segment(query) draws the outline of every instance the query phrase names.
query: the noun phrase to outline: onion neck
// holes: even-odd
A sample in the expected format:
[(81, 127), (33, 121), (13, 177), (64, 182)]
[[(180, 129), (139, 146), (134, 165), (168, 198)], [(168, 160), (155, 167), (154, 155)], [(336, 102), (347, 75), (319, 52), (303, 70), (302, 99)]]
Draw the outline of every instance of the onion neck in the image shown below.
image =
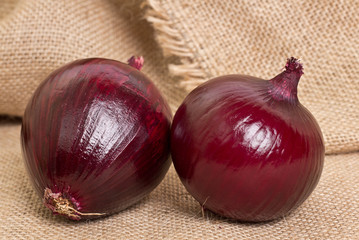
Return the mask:
[(297, 92), (297, 88), (300, 77), (303, 75), (303, 66), (298, 59), (292, 57), (288, 59), (287, 58), (287, 62), (285, 66), (285, 70), (281, 73), (269, 81), (269, 85), (268, 92), (273, 98), (279, 101), (287, 101), (291, 103), (295, 103), (298, 102)]
[(129, 65), (139, 70), (141, 70), (143, 66), (144, 62), (144, 58), (141, 56), (133, 56), (129, 59), (128, 60), (128, 65)]

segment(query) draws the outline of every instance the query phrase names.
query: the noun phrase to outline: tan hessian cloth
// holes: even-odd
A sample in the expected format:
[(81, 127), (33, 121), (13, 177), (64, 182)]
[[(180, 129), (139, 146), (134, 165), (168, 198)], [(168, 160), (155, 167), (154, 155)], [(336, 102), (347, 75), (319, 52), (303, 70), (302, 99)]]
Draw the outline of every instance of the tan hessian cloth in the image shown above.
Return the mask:
[(164, 180), (154, 192), (134, 206), (118, 214), (95, 221), (74, 223), (52, 215), (42, 204), (32, 188), (23, 166), (20, 144), (20, 121), (0, 118), (0, 239), (359, 239), (359, 60), (358, 1), (278, 1), (166, 0), (126, 1), (116, 0), (60, 1), (40, 0), (0, 0), (0, 115), (22, 116), (26, 103), (37, 86), (50, 72), (67, 62), (80, 58), (91, 57), (104, 57), (125, 61), (132, 55), (143, 55), (146, 62), (142, 71), (152, 79), (167, 99), (174, 112), (188, 92), (202, 82), (219, 75), (234, 73), (247, 74), (269, 79), (281, 71), (287, 57), (293, 56), (301, 58), (305, 72), (299, 84), (299, 99), (314, 114), (322, 128), (326, 144), (326, 154), (324, 171), (318, 186), (306, 202), (288, 217), (267, 223), (247, 224), (230, 221), (207, 212), (202, 216), (201, 207), (185, 190), (172, 167)]

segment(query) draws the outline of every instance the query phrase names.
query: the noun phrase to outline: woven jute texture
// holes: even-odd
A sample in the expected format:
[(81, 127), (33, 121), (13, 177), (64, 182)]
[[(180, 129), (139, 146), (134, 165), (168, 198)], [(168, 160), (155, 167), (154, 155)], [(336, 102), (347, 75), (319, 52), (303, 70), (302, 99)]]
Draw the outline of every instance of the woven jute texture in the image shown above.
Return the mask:
[(359, 136), (358, 95), (359, 58), (355, 49), (359, 49), (358, 32), (356, 28), (359, 18), (357, 14), (358, 2), (346, 1), (260, 1), (169, 1), (149, 0), (145, 1), (97, 0), (76, 1), (64, 0), (0, 0), (0, 115), (22, 116), (26, 104), (37, 85), (52, 71), (63, 64), (78, 58), (93, 57), (104, 57), (125, 61), (132, 55), (144, 55), (145, 65), (142, 71), (153, 80), (175, 111), (189, 90), (211, 77), (229, 73), (240, 73), (269, 78), (280, 72), (286, 57), (292, 56), (301, 57), (305, 67), (305, 73), (300, 82), (299, 96), (303, 104), (312, 111), (322, 127), (326, 142), (327, 153), (343, 153), (338, 155), (327, 155), (321, 180), (313, 193), (301, 207), (285, 218), (272, 222), (256, 224), (233, 222), (207, 212), (202, 215), (201, 207), (184, 189), (173, 167), (169, 171), (164, 180), (149, 196), (130, 208), (112, 216), (94, 221), (72, 222), (51, 214), (43, 205), (33, 189), (26, 174), (22, 159), (20, 143), (20, 119), (0, 117), (0, 239), (359, 239)]
[(173, 83), (174, 78), (169, 78), (167, 72), (168, 71), (160, 50), (154, 39), (153, 29), (143, 17), (140, 7), (140, 1), (101, 0), (79, 1), (20, 0), (16, 1), (10, 0), (0, 0), (0, 114), (22, 116), (26, 105), (33, 92), (41, 81), (45, 79), (52, 71), (66, 63), (80, 58), (95, 57), (101, 57), (114, 59), (125, 62), (133, 55), (144, 55), (145, 63), (143, 70), (155, 83), (168, 100), (173, 110), (184, 97), (184, 92)]
[(209, 213), (202, 215), (201, 206), (186, 192), (172, 166), (163, 182), (147, 197), (134, 206), (110, 217), (90, 222), (70, 222), (53, 215), (43, 205), (40, 199), (35, 193), (26, 175), (22, 160), (19, 141), (20, 127), (18, 123), (3, 123), (0, 128), (0, 239), (272, 239), (359, 239), (359, 180), (358, 176), (359, 166), (359, 153), (326, 156), (324, 171), (317, 187), (310, 197), (306, 200), (302, 206), (287, 217), (273, 222), (257, 224), (248, 224), (236, 222), (232, 222)]
[(354, 151), (359, 149), (359, 43), (359, 32), (357, 28), (359, 21), (359, 1), (307, 1), (303, 0), (275, 1), (231, 1), (213, 0), (203, 1), (181, 0), (148, 0), (146, 4), (149, 8), (146, 16), (156, 29), (157, 39), (166, 55), (175, 55), (179, 57), (181, 62), (170, 64), (170, 69), (173, 74), (183, 77), (182, 85), (190, 90), (199, 84), (209, 79), (220, 75), (238, 73), (269, 79), (275, 76), (284, 66), (286, 57), (294, 56), (301, 59), (304, 65), (304, 74), (300, 81), (298, 93), (300, 100), (314, 115), (322, 128), (326, 144), (326, 153), (333, 153)]

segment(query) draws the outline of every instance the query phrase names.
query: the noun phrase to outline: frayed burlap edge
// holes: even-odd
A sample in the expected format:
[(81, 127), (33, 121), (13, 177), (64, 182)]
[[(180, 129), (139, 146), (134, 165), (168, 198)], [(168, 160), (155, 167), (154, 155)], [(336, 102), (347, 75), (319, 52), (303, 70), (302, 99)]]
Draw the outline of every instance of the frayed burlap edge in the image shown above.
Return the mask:
[(194, 54), (186, 44), (184, 38), (181, 34), (175, 27), (171, 19), (155, 0), (145, 0), (142, 4), (142, 8), (145, 9), (145, 13), (144, 18), (151, 23), (155, 30), (155, 37), (157, 41), (162, 48), (165, 57), (174, 56), (179, 59), (179, 63), (168, 63), (169, 72), (173, 75), (179, 77), (179, 85), (185, 89), (188, 92), (192, 90), (197, 86), (206, 81), (208, 77), (204, 70), (194, 62)]

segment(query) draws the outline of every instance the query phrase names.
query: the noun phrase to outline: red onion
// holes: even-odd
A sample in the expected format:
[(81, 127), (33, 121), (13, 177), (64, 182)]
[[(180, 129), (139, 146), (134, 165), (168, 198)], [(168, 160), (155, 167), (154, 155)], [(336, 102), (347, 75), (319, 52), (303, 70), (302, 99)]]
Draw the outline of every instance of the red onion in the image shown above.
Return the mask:
[(199, 86), (188, 95), (177, 111), (172, 124), (171, 135), (171, 153), (174, 166), (182, 182), (191, 195), (205, 208), (226, 217), (242, 221), (265, 221), (284, 216), (297, 207), (308, 197), (317, 185), (323, 168), (324, 152), (324, 145), (321, 131), (316, 121), (312, 115), (299, 101), (297, 97), (297, 87), (299, 79), (303, 73), (302, 66), (296, 58), (289, 58), (284, 71), (272, 79), (267, 81), (250, 76), (238, 75), (231, 75), (215, 78)]
[(63, 215), (73, 220), (90, 219), (111, 214), (127, 208), (144, 197), (160, 183), (170, 166), (169, 147), (171, 113), (167, 104), (151, 81), (136, 68), (141, 69), (143, 58), (130, 58), (129, 65), (112, 60), (95, 58), (75, 61), (53, 72), (36, 90), (25, 111), (21, 135), (24, 158), (28, 172), (37, 192), (43, 200), (44, 204), (55, 214)]

